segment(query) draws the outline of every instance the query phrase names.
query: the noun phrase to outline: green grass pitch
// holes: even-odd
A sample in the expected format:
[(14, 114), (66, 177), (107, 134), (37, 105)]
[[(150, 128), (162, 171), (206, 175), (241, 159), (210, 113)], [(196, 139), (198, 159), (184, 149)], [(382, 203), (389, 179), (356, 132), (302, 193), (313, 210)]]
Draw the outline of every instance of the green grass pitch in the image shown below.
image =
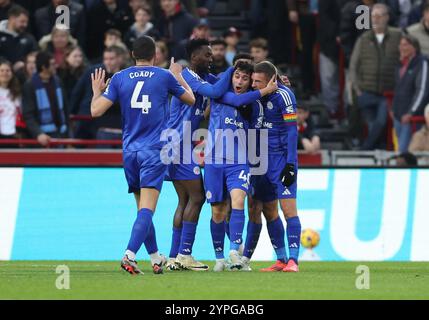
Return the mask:
[[(256, 270), (269, 264), (269, 262), (252, 262), (253, 272), (231, 272), (215, 273), (211, 271), (205, 272), (181, 271), (171, 272), (165, 271), (164, 275), (153, 275), (148, 262), (141, 262), (140, 265), (145, 273), (143, 276), (132, 276), (120, 270), (118, 262), (60, 261), (0, 261), (0, 299), (173, 299), (177, 300), (184, 299), (429, 299), (429, 263), (417, 262), (302, 262), (300, 266), (301, 272), (296, 274), (284, 273), (262, 273)], [(70, 270), (70, 290), (58, 290), (55, 285), (58, 275), (55, 271), (58, 265), (67, 265)], [(355, 285), (357, 277), (356, 267), (362, 264), (368, 266), (370, 271), (370, 289), (358, 290)], [(211, 261), (207, 263), (212, 267), (214, 263)]]

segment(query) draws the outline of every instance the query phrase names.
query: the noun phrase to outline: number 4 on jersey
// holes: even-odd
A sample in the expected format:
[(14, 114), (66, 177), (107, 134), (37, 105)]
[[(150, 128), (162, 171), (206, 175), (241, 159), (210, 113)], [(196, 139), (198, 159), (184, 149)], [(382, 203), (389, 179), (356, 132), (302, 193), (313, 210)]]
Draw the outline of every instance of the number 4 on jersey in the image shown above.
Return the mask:
[(144, 81), (138, 81), (134, 89), (131, 101), (131, 108), (135, 108), (142, 109), (142, 113), (144, 114), (148, 114), (151, 107), (151, 103), (149, 100), (149, 95), (142, 95), (141, 97), (141, 101), (138, 101), (139, 97), (139, 95), (143, 87), (144, 83)]

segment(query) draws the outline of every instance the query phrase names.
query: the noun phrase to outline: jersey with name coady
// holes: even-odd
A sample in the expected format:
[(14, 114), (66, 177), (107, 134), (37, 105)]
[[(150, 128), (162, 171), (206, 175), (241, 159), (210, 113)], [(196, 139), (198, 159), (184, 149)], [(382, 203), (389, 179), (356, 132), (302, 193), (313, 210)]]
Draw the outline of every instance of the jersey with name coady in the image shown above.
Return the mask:
[(152, 66), (135, 66), (122, 70), (114, 75), (102, 96), (113, 102), (119, 101), (121, 107), (123, 136), (123, 151), (137, 151), (145, 149), (161, 149), (164, 143), (160, 139), (162, 130), (165, 128), (169, 114), (169, 94), (179, 98), (185, 91), (170, 71)]

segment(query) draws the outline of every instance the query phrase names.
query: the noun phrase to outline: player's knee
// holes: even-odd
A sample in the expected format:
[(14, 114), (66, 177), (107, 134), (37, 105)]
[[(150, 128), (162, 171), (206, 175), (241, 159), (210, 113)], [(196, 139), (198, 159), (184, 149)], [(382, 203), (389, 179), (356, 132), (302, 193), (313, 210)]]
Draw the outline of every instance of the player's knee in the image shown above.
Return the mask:
[(297, 209), (296, 202), (293, 200), (287, 200), (285, 201), (281, 201), (281, 209), (285, 218), (291, 218), (297, 216)]
[(189, 198), (189, 201), (192, 206), (201, 208), (203, 205), (206, 199), (204, 194), (198, 193), (197, 193), (193, 195)]

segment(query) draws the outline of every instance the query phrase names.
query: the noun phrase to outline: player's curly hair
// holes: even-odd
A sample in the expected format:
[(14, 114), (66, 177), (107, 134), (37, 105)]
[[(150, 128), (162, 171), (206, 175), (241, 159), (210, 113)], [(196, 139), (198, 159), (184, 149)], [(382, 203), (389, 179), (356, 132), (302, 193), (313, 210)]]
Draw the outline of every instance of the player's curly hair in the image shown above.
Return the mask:
[(251, 75), (254, 71), (254, 66), (251, 64), (247, 62), (243, 61), (238, 61), (235, 66), (235, 70), (239, 70), (244, 72), (249, 75)]

